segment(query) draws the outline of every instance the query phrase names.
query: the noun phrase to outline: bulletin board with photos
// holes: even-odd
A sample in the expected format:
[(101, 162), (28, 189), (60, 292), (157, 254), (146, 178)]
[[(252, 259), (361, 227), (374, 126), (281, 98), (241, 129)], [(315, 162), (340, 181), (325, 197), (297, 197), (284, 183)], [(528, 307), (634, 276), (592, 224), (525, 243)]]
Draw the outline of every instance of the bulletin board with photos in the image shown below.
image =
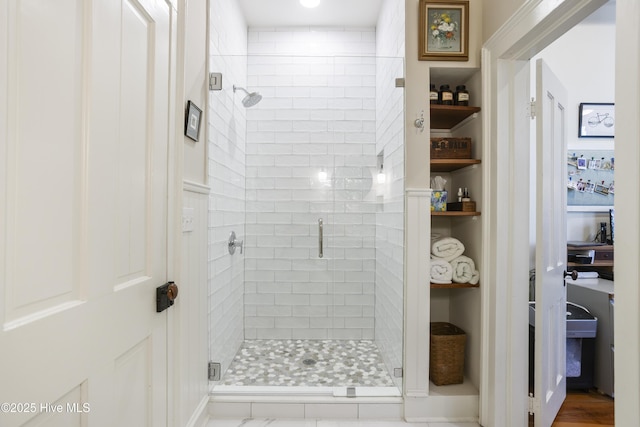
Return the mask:
[(569, 150), (567, 158), (568, 168), (567, 192), (567, 205), (570, 210), (574, 207), (580, 207), (580, 210), (586, 210), (591, 207), (595, 210), (601, 210), (605, 208), (613, 207), (615, 188), (614, 176), (615, 162), (613, 150)]

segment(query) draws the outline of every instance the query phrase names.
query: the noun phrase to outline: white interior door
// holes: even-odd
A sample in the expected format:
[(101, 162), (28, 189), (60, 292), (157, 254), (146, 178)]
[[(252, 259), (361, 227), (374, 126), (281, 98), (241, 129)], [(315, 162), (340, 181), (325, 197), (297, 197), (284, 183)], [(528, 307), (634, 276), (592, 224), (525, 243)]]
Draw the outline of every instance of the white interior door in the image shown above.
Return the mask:
[(9, 0), (0, 2), (0, 347), (2, 356), (0, 402), (7, 402), (0, 412), (1, 426), (165, 426), (167, 422), (167, 312), (155, 313), (155, 288), (167, 282), (167, 206), (170, 69), (170, 10), (165, 0), (60, 0), (53, 2), (37, 0)]
[(536, 62), (536, 134), (537, 142), (536, 177), (536, 301), (535, 338), (535, 381), (534, 394), (537, 405), (535, 416), (535, 427), (550, 427), (566, 396), (566, 290), (563, 273), (566, 267), (566, 161), (567, 146), (566, 135), (566, 91), (560, 82), (542, 60)]

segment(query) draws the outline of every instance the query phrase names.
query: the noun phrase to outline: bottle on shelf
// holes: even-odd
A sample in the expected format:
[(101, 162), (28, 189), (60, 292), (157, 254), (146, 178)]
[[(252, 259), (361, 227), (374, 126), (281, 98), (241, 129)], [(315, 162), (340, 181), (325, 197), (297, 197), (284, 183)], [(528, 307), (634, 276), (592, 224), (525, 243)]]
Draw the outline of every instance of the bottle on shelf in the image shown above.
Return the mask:
[(453, 105), (453, 93), (450, 88), (449, 85), (441, 85), (440, 88), (439, 94), (438, 103), (444, 105)]
[(454, 105), (468, 106), (469, 104), (469, 93), (465, 85), (459, 85), (457, 86), (456, 87), (456, 91), (454, 95)]
[(439, 100), (439, 94), (437, 89), (436, 88), (435, 84), (430, 84), (430, 93), (429, 97), (430, 101), (430, 104), (438, 104)]

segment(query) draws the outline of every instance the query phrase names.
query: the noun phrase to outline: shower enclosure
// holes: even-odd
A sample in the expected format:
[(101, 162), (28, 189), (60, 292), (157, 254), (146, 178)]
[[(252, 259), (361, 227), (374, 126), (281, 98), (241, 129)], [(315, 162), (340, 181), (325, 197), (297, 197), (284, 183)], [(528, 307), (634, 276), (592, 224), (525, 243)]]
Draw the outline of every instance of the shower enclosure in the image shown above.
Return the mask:
[[(219, 56), (213, 60), (216, 69), (225, 70), (223, 91), (210, 93), (209, 171), (210, 179), (210, 359), (220, 364), (221, 379), (212, 383), (218, 390), (225, 387), (268, 386), (341, 387), (400, 387), (402, 379), (403, 313), (404, 170), (403, 89), (396, 87), (396, 78), (403, 76), (403, 59), (371, 56), (319, 56), (253, 55), (245, 56)], [(234, 86), (246, 88), (246, 93), (263, 95), (259, 103), (244, 106), (245, 92), (232, 90)], [(243, 250), (230, 254), (228, 241), (231, 231), (243, 242)]]

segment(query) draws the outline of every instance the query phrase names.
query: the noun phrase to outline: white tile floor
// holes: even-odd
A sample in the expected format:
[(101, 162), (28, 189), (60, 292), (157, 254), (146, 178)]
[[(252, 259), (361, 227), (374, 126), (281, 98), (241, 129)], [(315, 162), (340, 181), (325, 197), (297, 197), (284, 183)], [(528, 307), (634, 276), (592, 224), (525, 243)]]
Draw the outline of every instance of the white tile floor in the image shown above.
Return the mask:
[(350, 421), (331, 420), (286, 419), (285, 419), (219, 419), (215, 420), (211, 420), (206, 427), (481, 427), (476, 423), (432, 423), (411, 423), (400, 421), (349, 420)]

